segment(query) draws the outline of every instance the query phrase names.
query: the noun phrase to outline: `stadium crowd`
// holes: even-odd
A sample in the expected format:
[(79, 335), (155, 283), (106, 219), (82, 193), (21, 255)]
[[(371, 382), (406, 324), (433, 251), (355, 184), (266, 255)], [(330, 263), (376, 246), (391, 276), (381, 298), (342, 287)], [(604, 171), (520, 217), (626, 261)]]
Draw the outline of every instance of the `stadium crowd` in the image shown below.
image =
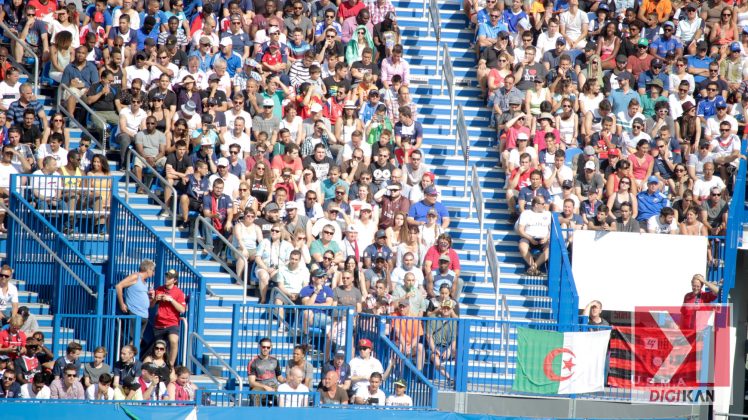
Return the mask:
[[(491, 124), (496, 130), (500, 166), (505, 168), (507, 200), (521, 238), (519, 248), (531, 275), (537, 275), (548, 257), (551, 211), (558, 212), (563, 226), (576, 229), (710, 236), (724, 235), (730, 191), (741, 154), (741, 141), (748, 112), (748, 72), (744, 71), (748, 53), (748, 6), (745, 2), (646, 0), (641, 2), (614, 0), (592, 1), (571, 0), (512, 2), (465, 0), (465, 12), (475, 31), (478, 82), (484, 99), (492, 111)], [(709, 263), (721, 263), (709, 253)]]
[[(424, 151), (422, 118), (411, 96), (411, 70), (404, 54), (395, 9), (389, 0), (360, 1), (252, 0), (209, 1), (191, 0), (98, 0), (91, 2), (43, 0), (11, 1), (2, 6), (0, 19), (27, 48), (6, 33), (7, 46), (0, 46), (0, 113), (4, 151), (0, 169), (0, 193), (6, 197), (11, 173), (33, 173), (43, 176), (31, 186), (37, 208), (76, 209), (59, 175), (109, 175), (108, 159), (92, 151), (91, 140), (84, 136), (75, 150), (63, 113), (48, 119), (30, 83), (19, 83), (20, 67), (31, 68), (32, 52), (40, 58), (43, 84), (64, 84), (62, 107), (120, 149), (120, 169), (128, 162), (127, 149), (133, 149), (132, 173), (144, 183), (149, 172), (159, 171), (175, 189), (164, 188), (164, 202), (178, 202), (178, 228), (189, 229), (196, 214), (205, 217), (239, 252), (227, 250), (223, 240), (213, 240), (211, 251), (236, 265), (238, 278), (246, 271), (257, 285), (259, 302), (281, 305), (350, 306), (363, 313), (401, 317), (432, 316), (446, 321), (403, 321), (392, 329), (402, 351), (421, 367), (427, 357), (449, 378), (442, 363), (454, 357), (456, 327), (445, 320), (459, 315), (460, 261), (447, 231), (451, 221)], [(190, 375), (174, 367), (178, 352), (179, 317), (188, 307), (174, 271), (165, 272), (165, 285), (152, 291), (147, 286), (157, 267), (146, 259), (138, 271), (116, 285), (119, 310), (138, 317), (145, 332), (151, 306), (159, 306), (150, 323), (156, 336), (145, 348), (123, 350), (123, 364), (136, 363), (126, 381), (114, 370), (86, 380), (78, 368), (75, 375), (96, 394), (135, 395), (133, 380), (156, 378), (134, 355), (163, 349), (160, 359), (171, 371), (155, 382), (168, 385), (154, 395), (175, 399), (171, 384), (187, 389)], [(372, 375), (387, 373), (367, 368), (352, 378), (366, 386), (345, 387), (348, 402), (385, 402)], [(276, 388), (310, 386), (307, 371), (289, 368), (283, 379), (274, 374)], [(40, 347), (12, 344), (13, 363)], [(331, 321), (310, 310), (304, 316), (310, 327)], [(329, 398), (335, 398), (336, 390), (323, 383), (346, 383), (339, 375), (322, 381)], [(108, 197), (97, 197), (87, 206), (106, 209)], [(96, 114), (87, 116), (77, 102), (84, 101)], [(387, 399), (403, 404), (397, 381), (396, 394)], [(15, 312), (1, 315), (14, 326)], [(26, 382), (36, 382), (35, 373), (25, 374)], [(72, 381), (60, 385), (69, 396)], [(64, 375), (71, 363), (61, 365)]]

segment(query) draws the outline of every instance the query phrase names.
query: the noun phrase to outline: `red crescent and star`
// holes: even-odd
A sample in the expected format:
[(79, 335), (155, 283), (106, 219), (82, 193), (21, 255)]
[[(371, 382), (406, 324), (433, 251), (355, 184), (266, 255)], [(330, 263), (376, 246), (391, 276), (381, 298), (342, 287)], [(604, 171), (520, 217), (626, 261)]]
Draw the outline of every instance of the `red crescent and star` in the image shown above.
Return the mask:
[[(545, 375), (552, 381), (562, 381), (570, 379), (573, 375), (572, 369), (575, 365), (573, 360), (576, 356), (570, 349), (564, 348), (555, 348), (547, 354), (543, 362), (543, 370)], [(557, 375), (553, 370), (554, 360), (559, 354), (569, 353), (573, 357), (567, 360), (562, 360), (563, 364), (562, 371), (565, 369), (570, 372), (567, 376)]]

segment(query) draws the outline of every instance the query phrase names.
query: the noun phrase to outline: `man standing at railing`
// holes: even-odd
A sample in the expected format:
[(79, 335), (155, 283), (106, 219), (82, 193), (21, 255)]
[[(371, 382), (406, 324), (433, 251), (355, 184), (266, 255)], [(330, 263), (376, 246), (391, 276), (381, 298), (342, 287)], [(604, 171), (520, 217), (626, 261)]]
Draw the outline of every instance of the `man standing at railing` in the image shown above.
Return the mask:
[(164, 281), (164, 285), (159, 287), (152, 291), (149, 291), (149, 299), (151, 308), (157, 305), (158, 309), (153, 324), (153, 341), (164, 339), (168, 340), (169, 345), (168, 351), (170, 366), (175, 366), (179, 348), (180, 320), (180, 316), (186, 312), (187, 308), (185, 296), (183, 292), (177, 287), (178, 277), (178, 271), (171, 269), (165, 273)]
[[(118, 283), (115, 288), (120, 309), (125, 314), (134, 315), (140, 318), (141, 330), (141, 338), (148, 321), (148, 313), (149, 303), (148, 286), (147, 282), (155, 273), (156, 264), (151, 260), (145, 258), (140, 264), (139, 271), (130, 275)], [(134, 332), (134, 325), (131, 334), (131, 336)]]

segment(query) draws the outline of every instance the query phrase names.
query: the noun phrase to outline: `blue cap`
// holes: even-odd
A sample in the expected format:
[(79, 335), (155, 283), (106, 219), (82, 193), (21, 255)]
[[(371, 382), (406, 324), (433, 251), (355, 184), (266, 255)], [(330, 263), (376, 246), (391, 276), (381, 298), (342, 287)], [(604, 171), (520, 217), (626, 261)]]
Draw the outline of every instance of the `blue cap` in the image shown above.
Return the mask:
[(674, 28), (675, 26), (673, 22), (671, 21), (667, 21), (663, 23), (663, 27), (670, 26), (668, 27)]
[(658, 183), (659, 183), (659, 179), (655, 176), (650, 176), (647, 181), (647, 184)]
[(740, 52), (741, 50), (741, 44), (738, 42), (732, 42), (730, 45), (730, 51), (733, 52)]
[(725, 99), (720, 96), (715, 100), (715, 108), (727, 108), (727, 104), (725, 100)]
[(318, 268), (312, 272), (312, 277), (316, 277), (318, 278), (327, 276), (327, 274), (324, 269)]
[(556, 40), (556, 45), (565, 45), (566, 43), (565, 38), (563, 36), (559, 36)]
[(605, 11), (609, 11), (609, 6), (605, 3), (600, 3), (597, 10), (599, 11), (601, 10)]

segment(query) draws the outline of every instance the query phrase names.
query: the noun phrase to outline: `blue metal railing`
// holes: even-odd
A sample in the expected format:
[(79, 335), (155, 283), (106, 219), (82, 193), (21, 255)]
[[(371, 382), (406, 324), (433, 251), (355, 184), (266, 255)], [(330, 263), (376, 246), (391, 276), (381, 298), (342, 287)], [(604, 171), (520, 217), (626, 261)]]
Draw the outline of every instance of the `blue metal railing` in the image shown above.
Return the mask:
[(201, 389), (196, 391), (196, 400), (205, 406), (226, 407), (256, 406), (277, 407), (294, 407), (301, 408), (320, 407), (320, 393), (315, 391), (304, 392), (253, 391), (249, 390), (203, 390)]
[[(373, 342), (375, 354), (385, 369), (384, 375), (385, 379), (382, 388), (387, 395), (392, 395), (394, 391), (394, 382), (399, 379), (406, 381), (406, 394), (412, 398), (414, 408), (425, 409), (435, 409), (437, 405), (437, 387), (425, 376), (430, 373), (425, 371), (423, 366), (427, 358), (427, 345), (423, 341), (423, 336), (427, 331), (428, 325), (424, 318), (408, 317), (377, 316), (369, 314), (359, 314), (356, 326), (356, 334), (358, 338), (367, 338)], [(450, 376), (454, 378), (453, 368)]]
[(25, 289), (37, 293), (40, 301), (49, 304), (52, 313), (65, 312), (77, 314), (103, 314), (105, 282), (104, 275), (86, 259), (84, 255), (58, 230), (37, 211), (15, 188), (20, 177), (14, 174), (11, 178), (10, 210), (13, 215), (9, 224), (8, 239), (8, 260), (12, 261), (15, 277), (26, 282)]
[(572, 269), (568, 254), (566, 243), (558, 218), (558, 214), (553, 213), (552, 218), (548, 268), (548, 284), (549, 296), (552, 302), (552, 310), (554, 318), (558, 323), (562, 324), (575, 325), (578, 321), (578, 296), (572, 273)]
[[(273, 353), (281, 358), (290, 355), (296, 344), (307, 344), (310, 351), (308, 356), (318, 364), (332, 359), (332, 353), (338, 349), (345, 349), (347, 353), (347, 360), (351, 360), (353, 346), (347, 345), (353, 341), (352, 335), (354, 320), (353, 308), (345, 307), (294, 306), (245, 304), (235, 304), (233, 308), (230, 365), (237, 371), (247, 376), (247, 364), (258, 351), (257, 344), (259, 340), (266, 337), (273, 341)], [(307, 325), (303, 318), (313, 311), (316, 317), (324, 315), (327, 322)], [(321, 380), (319, 369), (315, 369), (314, 384)]]
[[(118, 188), (118, 180), (110, 176), (65, 176), (54, 174), (52, 175), (17, 175), (16, 180), (11, 189), (21, 195), (25, 200), (33, 205), (38, 213), (44, 218), (85, 256), (91, 261), (102, 261), (107, 254), (107, 234), (112, 190)], [(59, 197), (61, 201), (51, 204), (46, 201), (46, 197)]]
[[(747, 214), (745, 205), (746, 195), (746, 160), (742, 157), (739, 161), (739, 167), (735, 179), (732, 198), (729, 209), (727, 222), (725, 242), (727, 246), (724, 249), (724, 269), (722, 275), (723, 282), (721, 292), (721, 303), (727, 303), (730, 293), (735, 284), (738, 250), (741, 246), (743, 234), (743, 225), (746, 221)], [(748, 151), (748, 143), (744, 140), (742, 143), (741, 152), (744, 157)]]
[(188, 300), (187, 311), (183, 316), (187, 319), (189, 332), (202, 333), (206, 299), (206, 284), (203, 276), (163, 238), (138, 215), (120, 196), (118, 191), (114, 189), (112, 197), (111, 214), (111, 231), (109, 239), (108, 272), (107, 277), (110, 283), (106, 286), (108, 290), (128, 275), (138, 271), (141, 261), (146, 258), (154, 261), (157, 267), (155, 276), (149, 279), (149, 286), (157, 287), (163, 284), (165, 272), (170, 269), (177, 270), (179, 277), (178, 286), (184, 293)]
[[(133, 315), (90, 315), (68, 314), (55, 314), (52, 335), (52, 353), (57, 357), (63, 355), (68, 343), (75, 341), (83, 346), (85, 355), (92, 356), (96, 347), (103, 346), (108, 350), (104, 361), (111, 366), (118, 360), (121, 348), (132, 341), (136, 348), (140, 347), (141, 326), (139, 318)], [(87, 356), (86, 360), (91, 360)]]

